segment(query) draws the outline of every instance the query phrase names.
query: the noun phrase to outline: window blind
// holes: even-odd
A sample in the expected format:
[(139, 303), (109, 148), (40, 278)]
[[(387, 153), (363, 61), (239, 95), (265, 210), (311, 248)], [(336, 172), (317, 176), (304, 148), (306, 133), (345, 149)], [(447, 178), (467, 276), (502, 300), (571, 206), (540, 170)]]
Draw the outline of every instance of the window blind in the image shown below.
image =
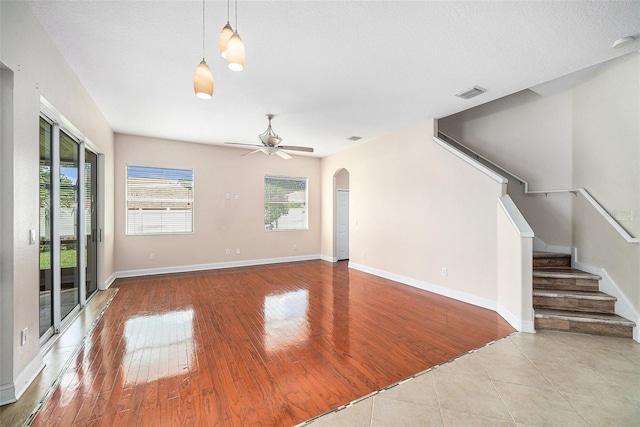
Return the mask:
[(307, 178), (286, 177), (272, 176), (266, 175), (264, 182), (264, 218), (265, 230), (271, 231), (282, 230), (304, 230), (308, 229), (308, 211), (307, 207), (308, 201), (308, 182)]
[(131, 235), (192, 233), (193, 229), (193, 171), (186, 169), (175, 169), (127, 165), (126, 202), (127, 206), (126, 233)]

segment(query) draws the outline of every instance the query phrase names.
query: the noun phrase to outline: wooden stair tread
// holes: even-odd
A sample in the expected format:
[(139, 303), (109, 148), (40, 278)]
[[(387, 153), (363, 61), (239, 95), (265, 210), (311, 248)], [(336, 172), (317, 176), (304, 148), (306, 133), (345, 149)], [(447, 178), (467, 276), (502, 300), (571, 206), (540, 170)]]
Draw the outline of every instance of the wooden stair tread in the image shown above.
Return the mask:
[(533, 277), (557, 278), (576, 279), (601, 280), (601, 276), (589, 273), (569, 267), (537, 267), (533, 269)]
[(534, 259), (539, 258), (564, 258), (571, 257), (571, 255), (567, 254), (548, 252), (538, 251), (534, 251), (533, 253), (533, 257)]
[(559, 310), (545, 309), (535, 309), (535, 318), (540, 319), (556, 319), (587, 323), (603, 323), (613, 325), (633, 327), (637, 326), (634, 322), (615, 314), (596, 313), (576, 312)]
[(617, 301), (617, 298), (611, 295), (598, 291), (587, 291), (565, 290), (533, 289), (533, 296), (542, 297), (569, 298), (585, 299), (594, 300), (613, 301)]

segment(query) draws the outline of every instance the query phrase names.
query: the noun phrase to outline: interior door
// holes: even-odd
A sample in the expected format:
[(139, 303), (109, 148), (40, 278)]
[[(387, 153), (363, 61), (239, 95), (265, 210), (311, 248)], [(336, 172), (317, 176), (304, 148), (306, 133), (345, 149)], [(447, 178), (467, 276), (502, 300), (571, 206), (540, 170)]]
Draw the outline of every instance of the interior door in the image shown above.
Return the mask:
[(337, 225), (336, 223), (337, 237), (336, 247), (337, 251), (337, 260), (344, 260), (349, 259), (349, 190), (337, 190), (336, 202), (337, 208), (336, 217)]

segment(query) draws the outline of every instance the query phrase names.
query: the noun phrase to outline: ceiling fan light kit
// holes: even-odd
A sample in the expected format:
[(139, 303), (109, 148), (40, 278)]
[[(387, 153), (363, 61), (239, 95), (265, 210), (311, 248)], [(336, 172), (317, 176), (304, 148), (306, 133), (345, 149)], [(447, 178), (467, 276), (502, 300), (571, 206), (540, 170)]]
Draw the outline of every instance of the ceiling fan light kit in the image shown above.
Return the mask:
[(242, 156), (253, 154), (259, 152), (269, 155), (277, 155), (284, 159), (289, 159), (293, 158), (289, 154), (281, 150), (286, 150), (308, 152), (314, 152), (313, 148), (309, 147), (291, 146), (286, 146), (280, 145), (282, 138), (277, 135), (273, 130), (271, 125), (271, 121), (275, 116), (272, 114), (267, 114), (266, 117), (268, 121), (268, 127), (264, 132), (258, 135), (258, 139), (262, 145), (239, 143), (234, 143), (228, 142), (225, 144), (246, 146), (253, 147), (257, 147), (257, 149), (243, 154)]

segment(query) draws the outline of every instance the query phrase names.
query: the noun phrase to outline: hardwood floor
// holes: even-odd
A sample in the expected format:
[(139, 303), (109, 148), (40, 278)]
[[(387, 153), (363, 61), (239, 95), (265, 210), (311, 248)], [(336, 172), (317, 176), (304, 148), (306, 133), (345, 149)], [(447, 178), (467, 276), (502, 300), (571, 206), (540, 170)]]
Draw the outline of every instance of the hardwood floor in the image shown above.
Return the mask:
[(180, 425), (295, 425), (510, 333), (514, 330), (496, 313), (346, 268), (348, 264), (311, 261), (296, 263), (117, 280), (119, 292), (65, 374), (61, 382), (32, 423), (36, 426), (101, 425)]

